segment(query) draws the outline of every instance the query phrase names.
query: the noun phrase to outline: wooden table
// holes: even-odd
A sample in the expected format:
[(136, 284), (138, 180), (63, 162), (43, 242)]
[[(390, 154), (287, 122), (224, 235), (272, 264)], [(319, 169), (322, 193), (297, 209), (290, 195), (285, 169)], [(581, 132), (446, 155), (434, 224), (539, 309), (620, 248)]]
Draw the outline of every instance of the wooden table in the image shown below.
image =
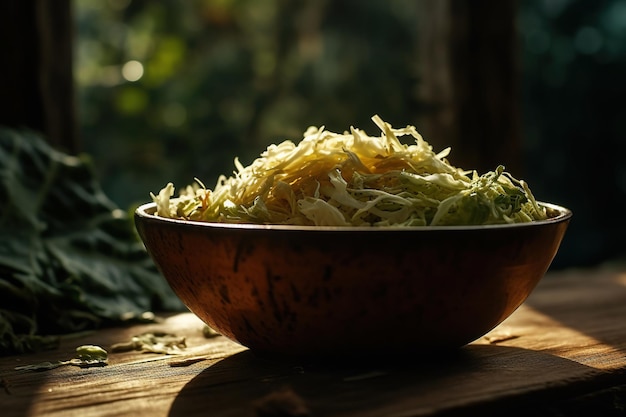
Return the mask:
[[(52, 352), (0, 358), (0, 376), (3, 388), (0, 392), (0, 415), (5, 417), (22, 416), (208, 416), (376, 416), (407, 417), (411, 416), (498, 415), (621, 415), (626, 414), (626, 272), (618, 269), (576, 270), (548, 274), (523, 306), (489, 334), (451, 355), (403, 358), (401, 362), (391, 362), (384, 352), (363, 364), (310, 363), (262, 358), (221, 336), (209, 339), (203, 337), (201, 321), (189, 313), (171, 316), (162, 323), (104, 330), (64, 341), (59, 349)], [(110, 353), (108, 366), (96, 368), (66, 366), (43, 372), (17, 371), (15, 366), (72, 357), (76, 346), (87, 343), (105, 347), (147, 331), (165, 331), (186, 336), (187, 348), (182, 355), (172, 356), (136, 352)], [(385, 337), (382, 332), (371, 337)]]

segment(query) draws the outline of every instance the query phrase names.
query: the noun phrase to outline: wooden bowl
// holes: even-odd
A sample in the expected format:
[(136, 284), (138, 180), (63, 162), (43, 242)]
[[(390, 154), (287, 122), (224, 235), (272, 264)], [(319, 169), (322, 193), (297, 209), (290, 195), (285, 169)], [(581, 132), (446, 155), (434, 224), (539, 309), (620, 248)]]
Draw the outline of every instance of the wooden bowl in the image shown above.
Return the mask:
[(383, 228), (369, 227), (306, 227), (198, 222), (169, 219), (155, 216), (155, 204), (149, 203), (137, 208), (135, 215), (136, 227), (150, 255), (173, 290), (192, 312), (223, 335), (258, 352), (299, 356), (364, 355), (375, 353), (404, 353), (458, 348), (482, 336), (500, 323), (522, 304), (545, 273), (557, 252), (572, 215), (571, 210), (542, 202), (551, 214), (548, 220), (509, 225)]

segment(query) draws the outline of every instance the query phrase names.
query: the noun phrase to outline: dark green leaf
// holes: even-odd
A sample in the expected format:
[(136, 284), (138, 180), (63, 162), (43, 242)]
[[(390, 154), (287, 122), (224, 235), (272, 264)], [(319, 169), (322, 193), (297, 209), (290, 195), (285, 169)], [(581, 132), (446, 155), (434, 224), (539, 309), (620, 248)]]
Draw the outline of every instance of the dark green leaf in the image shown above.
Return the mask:
[(184, 308), (161, 277), (137, 237), (130, 217), (107, 198), (96, 179), (89, 158), (66, 155), (53, 149), (34, 132), (0, 129), (0, 284), (0, 355), (36, 350), (55, 346), (57, 335), (123, 322), (124, 317), (139, 316), (147, 311), (180, 310)]

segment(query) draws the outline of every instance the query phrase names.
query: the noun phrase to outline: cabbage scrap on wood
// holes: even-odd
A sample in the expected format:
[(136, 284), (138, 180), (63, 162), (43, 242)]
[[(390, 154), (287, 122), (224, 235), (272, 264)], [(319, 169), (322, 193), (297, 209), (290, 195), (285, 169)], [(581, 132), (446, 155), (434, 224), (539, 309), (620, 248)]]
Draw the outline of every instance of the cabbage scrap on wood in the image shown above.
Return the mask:
[(60, 335), (122, 322), (129, 317), (140, 317), (146, 311), (179, 311), (184, 307), (160, 276), (135, 233), (130, 216), (109, 200), (97, 182), (88, 158), (70, 156), (53, 149), (38, 135), (32, 132), (0, 128), (0, 284), (0, 355), (39, 350), (56, 346)]
[[(182, 189), (179, 196), (174, 198), (174, 185), (170, 182), (157, 195), (151, 194), (159, 216), (199, 221), (322, 226), (438, 226), (518, 223), (546, 219), (546, 209), (539, 205), (525, 182), (516, 179), (501, 166), (480, 176), (476, 171), (465, 171), (450, 164), (447, 159), (451, 148), (435, 153), (413, 126), (397, 129), (376, 116), (371, 118), (382, 132), (380, 136), (369, 136), (362, 130), (352, 127), (349, 132), (339, 134), (311, 126), (297, 145), (289, 140), (270, 146), (246, 168), (235, 158), (236, 171), (232, 177), (221, 176), (213, 190), (207, 189), (201, 181)], [(406, 135), (416, 143), (408, 145), (399, 140)]]

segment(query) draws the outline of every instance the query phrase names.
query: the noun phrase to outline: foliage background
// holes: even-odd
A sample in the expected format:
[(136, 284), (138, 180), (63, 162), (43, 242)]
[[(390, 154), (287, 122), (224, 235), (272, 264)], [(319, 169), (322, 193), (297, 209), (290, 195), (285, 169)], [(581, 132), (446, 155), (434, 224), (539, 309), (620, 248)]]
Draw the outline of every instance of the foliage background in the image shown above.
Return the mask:
[[(407, 124), (416, 114), (415, 34), (411, 27), (415, 10), (412, 2), (343, 1), (330, 7), (327, 1), (239, 0), (187, 1), (110, 1), (104, 2), (78, 1), (79, 35), (76, 72), (80, 86), (80, 108), (85, 149), (94, 155), (105, 185), (113, 198), (124, 205), (147, 200), (149, 191), (157, 191), (169, 180), (179, 186), (191, 183), (196, 176), (212, 186), (220, 173), (231, 174), (235, 155), (247, 164), (270, 144), (288, 138), (298, 140), (308, 125), (325, 125), (328, 129), (342, 131), (350, 125), (375, 127), (369, 118), (380, 111), (387, 121)], [(123, 78), (124, 64), (134, 60), (141, 62), (145, 73), (135, 83)]]
[[(112, 0), (102, 1), (76, 0), (77, 37), (75, 69), (79, 85), (81, 132), (85, 150), (92, 155), (106, 193), (121, 206), (131, 206), (149, 200), (148, 192), (156, 192), (170, 180), (180, 187), (198, 177), (210, 188), (220, 173), (231, 174), (235, 155), (246, 165), (268, 145), (288, 138), (298, 140), (307, 126), (320, 125), (337, 132), (354, 125), (376, 133), (369, 117), (376, 113), (394, 125), (415, 124), (423, 108), (417, 97), (419, 57), (416, 2), (411, 0), (290, 1), (286, 0), (188, 0), (184, 1)], [(524, 178), (528, 180), (537, 197), (571, 207), (576, 215), (553, 267), (591, 265), (623, 255), (625, 226), (618, 213), (626, 202), (626, 170), (622, 161), (626, 128), (625, 84), (622, 75), (626, 69), (626, 0), (520, 0), (518, 25), (521, 51), (524, 133)]]
[(523, 50), (523, 95), (526, 177), (538, 196), (557, 202), (573, 209), (574, 217), (556, 266), (586, 266), (608, 261), (623, 260), (626, 253), (626, 221), (621, 213), (626, 204), (626, 164), (623, 157), (626, 147), (626, 81), (626, 0), (525, 0), (520, 3), (519, 27)]

